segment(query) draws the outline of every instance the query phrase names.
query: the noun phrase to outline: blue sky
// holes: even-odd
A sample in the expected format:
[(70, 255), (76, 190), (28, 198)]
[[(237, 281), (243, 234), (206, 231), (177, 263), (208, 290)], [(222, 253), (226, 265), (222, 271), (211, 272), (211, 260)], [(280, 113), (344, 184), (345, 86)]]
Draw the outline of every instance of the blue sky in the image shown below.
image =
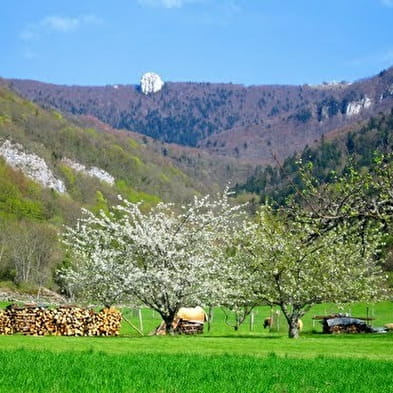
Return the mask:
[(375, 74), (393, 64), (393, 0), (63, 0), (0, 0), (0, 76), (10, 78), (26, 78), (61, 84), (97, 85), (138, 83), (141, 74), (147, 71), (158, 72), (165, 81), (197, 81), (241, 83), (247, 85), (320, 83), (324, 81), (354, 80)]

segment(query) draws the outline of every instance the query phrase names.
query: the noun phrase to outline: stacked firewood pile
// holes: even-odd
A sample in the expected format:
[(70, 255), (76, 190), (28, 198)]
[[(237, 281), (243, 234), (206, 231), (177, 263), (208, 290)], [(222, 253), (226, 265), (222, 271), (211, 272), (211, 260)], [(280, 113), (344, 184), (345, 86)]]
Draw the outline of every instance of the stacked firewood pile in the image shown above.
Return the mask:
[(0, 335), (8, 334), (12, 334), (13, 331), (11, 321), (6, 311), (0, 310)]
[(120, 312), (113, 308), (107, 308), (98, 312), (74, 306), (65, 306), (54, 309), (50, 309), (33, 305), (28, 305), (21, 307), (10, 305), (4, 311), (0, 311), (0, 334), (6, 334), (21, 333), (25, 335), (54, 335), (77, 336), (114, 336), (119, 334), (120, 325), (122, 317)]
[(336, 325), (329, 328), (329, 333), (337, 334), (346, 333), (356, 334), (361, 333), (365, 333), (369, 332), (369, 330), (368, 326), (364, 323), (365, 324), (360, 324), (340, 325)]

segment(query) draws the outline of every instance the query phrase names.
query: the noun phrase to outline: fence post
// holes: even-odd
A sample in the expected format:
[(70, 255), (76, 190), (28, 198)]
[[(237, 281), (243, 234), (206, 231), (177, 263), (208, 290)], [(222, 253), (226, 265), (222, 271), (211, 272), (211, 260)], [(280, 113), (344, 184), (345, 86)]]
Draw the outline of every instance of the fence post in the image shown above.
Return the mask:
[(254, 314), (253, 310), (250, 314), (250, 331), (253, 331), (254, 327)]
[(143, 320), (142, 315), (141, 308), (138, 309), (138, 313), (139, 323), (140, 329), (143, 333)]
[(277, 332), (281, 331), (280, 330), (280, 310), (276, 310), (275, 312), (276, 316)]

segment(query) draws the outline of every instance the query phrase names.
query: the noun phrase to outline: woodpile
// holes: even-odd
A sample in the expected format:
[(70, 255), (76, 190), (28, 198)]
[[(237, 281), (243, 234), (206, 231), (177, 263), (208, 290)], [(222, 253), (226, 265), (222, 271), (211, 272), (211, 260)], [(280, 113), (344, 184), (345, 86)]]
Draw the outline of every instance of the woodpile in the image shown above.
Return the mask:
[(329, 333), (336, 334), (348, 333), (351, 334), (365, 333), (369, 332), (369, 330), (366, 324), (355, 324), (351, 325), (338, 325), (334, 326), (329, 329)]
[(64, 306), (54, 309), (45, 308), (32, 305), (26, 305), (22, 307), (12, 305), (7, 307), (5, 311), (0, 311), (0, 334), (6, 334), (21, 333), (25, 335), (51, 335), (74, 336), (115, 336), (119, 334), (120, 326), (122, 317), (120, 312), (113, 308), (106, 308), (98, 312), (74, 306)]
[(0, 335), (5, 335), (12, 334), (13, 332), (11, 321), (8, 315), (5, 311), (1, 310), (0, 311)]
[(47, 321), (48, 317), (48, 314), (46, 309), (42, 307), (38, 307), (30, 305), (26, 305), (25, 307), (8, 307), (6, 310), (10, 319), (12, 327), (12, 332), (17, 333), (19, 332), (25, 335), (41, 335), (45, 334), (45, 328), (41, 322)]

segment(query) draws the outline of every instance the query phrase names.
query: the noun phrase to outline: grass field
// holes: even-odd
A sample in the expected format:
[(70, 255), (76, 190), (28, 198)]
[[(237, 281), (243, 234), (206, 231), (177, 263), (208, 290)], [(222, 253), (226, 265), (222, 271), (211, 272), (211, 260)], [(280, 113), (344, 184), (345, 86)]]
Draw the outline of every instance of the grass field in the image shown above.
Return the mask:
[(9, 351), (0, 352), (1, 371), (0, 376), (0, 392), (45, 392), (49, 393), (88, 392), (214, 392), (243, 392), (248, 393), (259, 392), (294, 392), (338, 392), (342, 393), (393, 392), (392, 362), (351, 359), (331, 359), (327, 358), (305, 359), (282, 358), (272, 355), (263, 358), (227, 355), (217, 356), (198, 355), (146, 354), (142, 353), (117, 355), (99, 352), (49, 352), (25, 350)]
[[(200, 336), (142, 337), (124, 324), (120, 337), (99, 338), (83, 337), (54, 337), (0, 336), (0, 392), (82, 392), (277, 392), (281, 393), (296, 392), (341, 392), (393, 392), (393, 334), (341, 335), (322, 335), (319, 324), (313, 325), (311, 315), (334, 311), (332, 304), (315, 307), (305, 319), (305, 330), (299, 340), (289, 340), (286, 336), (285, 324), (280, 322), (280, 330), (271, 332), (261, 327), (263, 318), (271, 311), (265, 308), (256, 309), (254, 328), (251, 332), (248, 320), (237, 333), (223, 324), (223, 313), (219, 310), (215, 310), (210, 332)], [(363, 316), (367, 313), (375, 317), (375, 326), (393, 321), (393, 303), (386, 302), (373, 305), (360, 304), (352, 307), (352, 315)], [(145, 332), (150, 331), (159, 321), (156, 315), (148, 310), (143, 310), (143, 327)], [(127, 316), (136, 324), (140, 324), (136, 313), (126, 309)]]

